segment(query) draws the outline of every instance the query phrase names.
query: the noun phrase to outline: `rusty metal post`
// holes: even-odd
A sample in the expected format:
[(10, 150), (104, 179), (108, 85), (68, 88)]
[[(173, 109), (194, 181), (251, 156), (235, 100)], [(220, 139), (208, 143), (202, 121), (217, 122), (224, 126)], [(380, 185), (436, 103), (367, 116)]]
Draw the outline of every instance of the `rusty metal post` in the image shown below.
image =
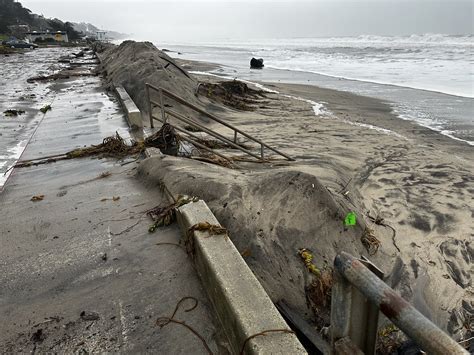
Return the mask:
[[(431, 354), (468, 354), (468, 352), (464, 349), (448, 335), (425, 317), (364, 265), (364, 263), (347, 253), (343, 252), (336, 256), (334, 263), (335, 270), (348, 282), (357, 288), (368, 300), (376, 305), (385, 316), (386, 316), (408, 336), (418, 343), (423, 350)], [(337, 341), (340, 335), (335, 333), (331, 340)], [(343, 315), (347, 315), (347, 307), (345, 305), (346, 312)], [(337, 304), (331, 304), (337, 308)]]
[(159, 92), (160, 104), (161, 108), (162, 118), (163, 123), (167, 123), (165, 114), (165, 110), (163, 96), (163, 91), (160, 87)]
[(334, 280), (332, 289), (331, 302), (331, 344), (333, 345), (340, 339), (349, 337), (350, 333), (351, 315), (352, 287), (348, 281), (338, 272), (333, 273)]
[(146, 85), (146, 95), (148, 106), (149, 116), (150, 124), (151, 128), (154, 128), (154, 125), (152, 111), (152, 105), (150, 95), (149, 88), (148, 84), (144, 84)]

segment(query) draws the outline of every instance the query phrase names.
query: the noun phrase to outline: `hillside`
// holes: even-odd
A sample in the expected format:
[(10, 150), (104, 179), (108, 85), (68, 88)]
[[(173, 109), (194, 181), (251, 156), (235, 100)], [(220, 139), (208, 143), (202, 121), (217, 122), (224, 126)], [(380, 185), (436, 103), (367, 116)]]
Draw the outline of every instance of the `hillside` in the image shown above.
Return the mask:
[[(38, 31), (42, 30), (57, 31), (66, 31), (70, 40), (77, 40), (85, 36), (91, 36), (95, 35), (98, 28), (90, 24), (81, 23), (79, 24), (67, 21), (65, 22), (57, 18), (49, 19), (33, 13), (28, 9), (23, 7), (22, 4), (13, 0), (0, 0), (0, 34), (8, 35), (12, 35), (20, 38), (24, 37), (24, 33), (30, 31)], [(111, 31), (106, 31), (108, 38), (117, 39), (124, 35)]]
[[(89, 37), (96, 35), (97, 31), (102, 31), (94, 25), (90, 23), (80, 22), (82, 23), (73, 23), (73, 26), (75, 30)], [(122, 39), (128, 36), (124, 34), (119, 32), (106, 30), (107, 38), (114, 39)]]

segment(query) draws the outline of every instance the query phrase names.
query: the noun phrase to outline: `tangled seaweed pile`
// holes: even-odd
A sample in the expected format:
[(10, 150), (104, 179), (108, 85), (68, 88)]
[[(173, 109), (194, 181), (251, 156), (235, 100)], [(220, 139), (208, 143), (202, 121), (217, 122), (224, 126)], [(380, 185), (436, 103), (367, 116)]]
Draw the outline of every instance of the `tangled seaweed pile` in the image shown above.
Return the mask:
[[(102, 143), (83, 148), (78, 148), (65, 153), (28, 160), (20, 161), (11, 168), (19, 168), (55, 162), (57, 161), (94, 156), (102, 158), (112, 158), (121, 159), (134, 155), (138, 158), (148, 147), (158, 148), (164, 154), (177, 156), (179, 151), (181, 142), (184, 138), (177, 133), (172, 125), (167, 123), (162, 126), (160, 130), (147, 138), (142, 142), (133, 141), (129, 144), (120, 136), (118, 132), (113, 136), (107, 137), (103, 139)], [(201, 156), (193, 158), (211, 163), (227, 167), (232, 168), (232, 163), (209, 152), (199, 152)]]
[(3, 112), (6, 117), (15, 117), (24, 114), (25, 112), (24, 110), (10, 109), (7, 110)]
[(224, 105), (241, 110), (250, 111), (256, 110), (255, 109), (254, 105), (262, 103), (262, 98), (266, 98), (264, 91), (251, 89), (248, 85), (240, 81), (235, 80), (231, 81), (223, 81), (215, 84), (211, 83), (200, 83), (198, 86), (198, 94), (200, 94), (223, 103)]
[(65, 154), (70, 159), (89, 156), (98, 155), (105, 157), (123, 158), (123, 157), (135, 154), (141, 153), (145, 147), (143, 143), (139, 142), (134, 142), (130, 145), (126, 144), (125, 140), (116, 132), (115, 136), (106, 137), (101, 144), (97, 145), (93, 145), (89, 147), (76, 149)]

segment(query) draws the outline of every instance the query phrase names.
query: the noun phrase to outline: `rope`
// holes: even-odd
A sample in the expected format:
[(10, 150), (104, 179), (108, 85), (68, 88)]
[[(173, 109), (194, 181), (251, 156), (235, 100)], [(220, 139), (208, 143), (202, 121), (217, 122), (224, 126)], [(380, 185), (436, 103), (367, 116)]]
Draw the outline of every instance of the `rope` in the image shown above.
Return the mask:
[(197, 307), (198, 303), (197, 299), (193, 297), (188, 296), (180, 299), (177, 304), (171, 316), (172, 317), (159, 317), (156, 321), (156, 325), (161, 328), (168, 325), (168, 324), (173, 323), (178, 324), (185, 327), (189, 330), (196, 336), (200, 339), (208, 354), (213, 355), (213, 353), (207, 344), (204, 338), (194, 329), (190, 326), (184, 322), (173, 318), (183, 302), (189, 299), (190, 300), (194, 301), (194, 305), (189, 308), (184, 310), (184, 312), (189, 312), (193, 310)]

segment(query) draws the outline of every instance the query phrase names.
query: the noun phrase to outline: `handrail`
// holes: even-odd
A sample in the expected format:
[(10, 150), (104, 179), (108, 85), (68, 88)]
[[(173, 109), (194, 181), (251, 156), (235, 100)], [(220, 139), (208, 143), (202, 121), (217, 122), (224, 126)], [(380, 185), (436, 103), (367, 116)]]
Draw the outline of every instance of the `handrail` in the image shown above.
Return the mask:
[[(151, 127), (154, 127), (153, 119), (157, 119), (153, 114), (153, 106), (161, 108), (162, 122), (166, 123), (166, 113), (167, 113), (193, 126), (203, 130), (207, 133), (246, 153), (258, 159), (263, 160), (264, 158), (264, 147), (282, 156), (288, 160), (294, 161), (294, 159), (254, 137), (244, 132), (230, 124), (222, 120), (194, 105), (188, 102), (182, 98), (163, 88), (146, 83), (146, 93), (148, 101), (148, 106), (150, 122)], [(209, 129), (188, 118), (184, 120), (182, 115), (170, 110), (167, 110), (163, 102), (163, 97), (164, 95), (175, 100), (176, 101), (213, 120), (231, 129), (234, 131), (234, 137), (233, 142), (229, 139), (220, 134)], [(237, 144), (237, 133), (260, 145), (260, 157), (250, 152)], [(150, 94), (150, 89), (158, 92), (160, 100), (159, 103), (151, 99)]]
[[(166, 113), (181, 120), (186, 123), (193, 125), (198, 128), (204, 131), (210, 135), (221, 140), (227, 144), (237, 149), (239, 149), (248, 154), (260, 160), (260, 156), (254, 154), (240, 145), (236, 144), (224, 136), (218, 133), (213, 131), (202, 125), (185, 116), (173, 111), (168, 109)], [(158, 104), (152, 100), (150, 101), (154, 104)], [(158, 119), (155, 116), (153, 117)], [(184, 132), (188, 133), (187, 131)]]
[(365, 296), (369, 302), (377, 306), (383, 314), (408, 336), (418, 343), (422, 349), (431, 354), (469, 354), (460, 345), (423, 315), (399, 295), (374, 273), (365, 266), (362, 261), (342, 251), (335, 259), (334, 264), (336, 275), (336, 282), (333, 288), (331, 319), (332, 341), (333, 345), (337, 340), (350, 336), (351, 298), (350, 286), (353, 286)]

